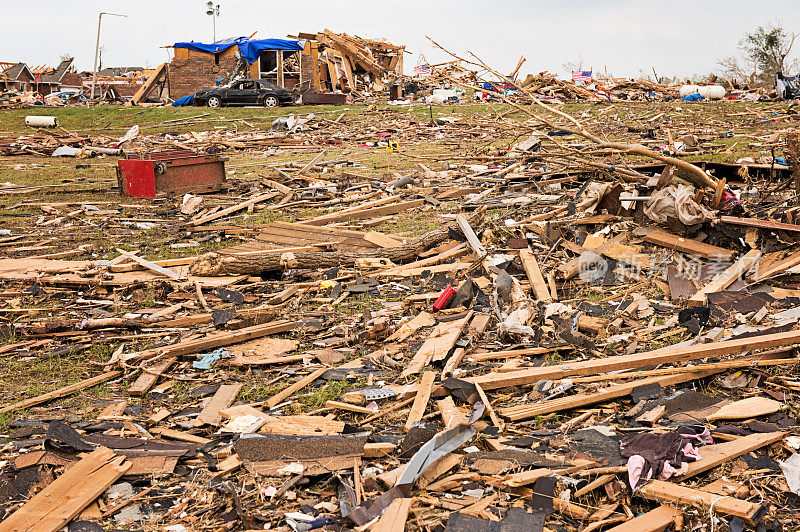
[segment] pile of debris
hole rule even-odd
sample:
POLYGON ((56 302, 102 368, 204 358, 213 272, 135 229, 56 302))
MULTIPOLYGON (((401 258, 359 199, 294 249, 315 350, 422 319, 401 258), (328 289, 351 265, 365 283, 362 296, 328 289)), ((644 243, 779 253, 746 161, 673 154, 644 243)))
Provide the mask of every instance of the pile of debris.
MULTIPOLYGON (((775 165, 701 167, 673 155, 678 137, 704 151, 730 124, 703 133, 680 109, 638 115, 616 103, 577 119, 519 89, 534 105, 521 107, 512 96, 501 95, 516 119, 496 112, 423 122, 414 114, 383 108, 307 122, 279 133, 293 143, 246 175, 247 162, 229 165, 224 186, 202 195, 188 191, 155 200, 20 201, 5 207, 7 215, 37 211, 37 217, 8 223, 0 269, 5 363, 24 380, 42 366, 73 372, 68 385, 30 394, 31 384, 10 379, 4 388, 7 435, 0 478, 4 528, 60 531, 61 527, 138 527, 173 531, 234 529, 327 530, 648 530, 758 527, 765 530, 796 524, 800 491, 800 379, 797 351, 800 346, 800 230, 795 175, 775 165), (371 175, 377 163, 363 163, 370 150, 390 148, 400 143, 389 155, 414 159, 399 172, 371 175), (113 246, 88 245, 93 238, 107 238, 113 246)), ((763 130, 758 153, 782 152, 788 164, 800 163, 798 133, 763 130)), ((272 149, 252 139, 226 139, 251 156, 272 149)), ((153 178, 170 178, 169 161, 151 152, 153 178)), ((208 143, 223 144, 217 134, 192 136, 207 157, 208 143)), ((81 143, 64 131, 51 136, 57 144, 81 143)), ((129 145, 143 151, 154 146, 140 136, 129 145)), ((180 186, 201 181, 176 174, 180 186)))

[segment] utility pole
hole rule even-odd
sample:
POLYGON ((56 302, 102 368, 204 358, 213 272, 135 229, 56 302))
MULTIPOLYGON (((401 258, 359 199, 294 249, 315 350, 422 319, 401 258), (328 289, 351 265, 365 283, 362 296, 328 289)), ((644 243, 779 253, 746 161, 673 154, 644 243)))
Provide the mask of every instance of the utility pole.
POLYGON ((213 38, 212 42, 216 42, 216 20, 219 16, 220 9, 220 5, 218 4, 215 5, 213 1, 208 1, 206 4, 206 14, 212 17, 212 26, 213 30, 212 37, 213 38))
POLYGON ((93 75, 91 89, 91 99, 93 100, 95 96, 95 91, 97 72, 100 42, 100 33, 102 18, 103 14, 122 17, 127 18, 128 15, 105 12, 100 12, 98 19, 98 24, 96 44, 96 51, 94 60, 93 75))

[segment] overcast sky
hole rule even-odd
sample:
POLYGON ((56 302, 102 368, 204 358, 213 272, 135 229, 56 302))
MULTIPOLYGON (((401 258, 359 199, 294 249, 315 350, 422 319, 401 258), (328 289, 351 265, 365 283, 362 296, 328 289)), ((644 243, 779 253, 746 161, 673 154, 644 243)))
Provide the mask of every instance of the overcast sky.
MULTIPOLYGON (((433 63, 445 57, 426 40, 427 35, 460 53, 469 49, 504 72, 512 71, 521 53, 527 58, 521 73, 548 70, 566 76, 562 65, 581 56, 587 69, 630 76, 657 71, 660 76, 705 74, 715 69, 717 60, 734 52, 741 34, 767 22, 780 20, 790 30, 800 32, 800 11, 795 0, 701 0, 692 2, 643 0, 438 0, 373 1, 306 0, 300 1, 216 0, 221 5, 217 28, 217 38, 256 34, 256 38, 280 37, 299 32, 317 32, 325 28, 371 38, 384 38, 396 44, 405 44, 411 53, 404 58, 407 72, 415 65, 420 51, 433 63)), ((75 57, 78 69, 92 70, 98 14, 101 10, 127 14, 128 18, 104 16, 101 37, 103 66, 154 66, 169 59, 171 50, 160 48, 178 41, 212 41, 212 19, 205 14, 205 0, 42 0, 20 1, 1 0, 3 29, 0 33, 0 61, 24 61, 31 65, 48 64, 55 67, 61 55, 68 53, 75 57)))

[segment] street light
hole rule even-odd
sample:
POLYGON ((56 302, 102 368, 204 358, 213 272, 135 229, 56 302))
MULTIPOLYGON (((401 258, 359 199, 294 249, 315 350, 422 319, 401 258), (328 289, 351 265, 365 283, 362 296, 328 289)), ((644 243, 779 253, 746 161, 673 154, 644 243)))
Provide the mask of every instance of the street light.
POLYGON ((215 5, 213 1, 208 1, 206 4, 206 14, 212 17, 213 25, 213 41, 211 42, 216 42, 216 20, 219 16, 220 9, 220 5, 218 4, 215 5))
POLYGON ((117 16, 121 17, 128 18, 127 15, 105 12, 100 12, 98 19, 98 25, 96 45, 96 50, 94 62, 93 74, 91 90, 91 99, 93 100, 95 96, 95 90, 97 73, 98 59, 99 54, 100 32, 101 23, 103 15, 108 15, 117 16))

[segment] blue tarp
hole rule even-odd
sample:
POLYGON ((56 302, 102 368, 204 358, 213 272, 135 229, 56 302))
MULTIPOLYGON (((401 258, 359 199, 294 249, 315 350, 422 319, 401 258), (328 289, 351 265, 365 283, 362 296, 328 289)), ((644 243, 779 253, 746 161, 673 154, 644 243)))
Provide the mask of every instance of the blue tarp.
POLYGON ((220 53, 235 45, 237 45, 242 56, 250 63, 255 62, 263 51, 279 51, 292 52, 301 51, 304 45, 304 41, 284 39, 264 39, 250 40, 245 37, 237 38, 210 44, 195 42, 178 42, 173 44, 173 48, 185 48, 191 50, 209 53, 220 53))
POLYGON ((191 106, 193 103, 194 95, 189 95, 174 101, 171 105, 177 107, 186 106, 191 106))

